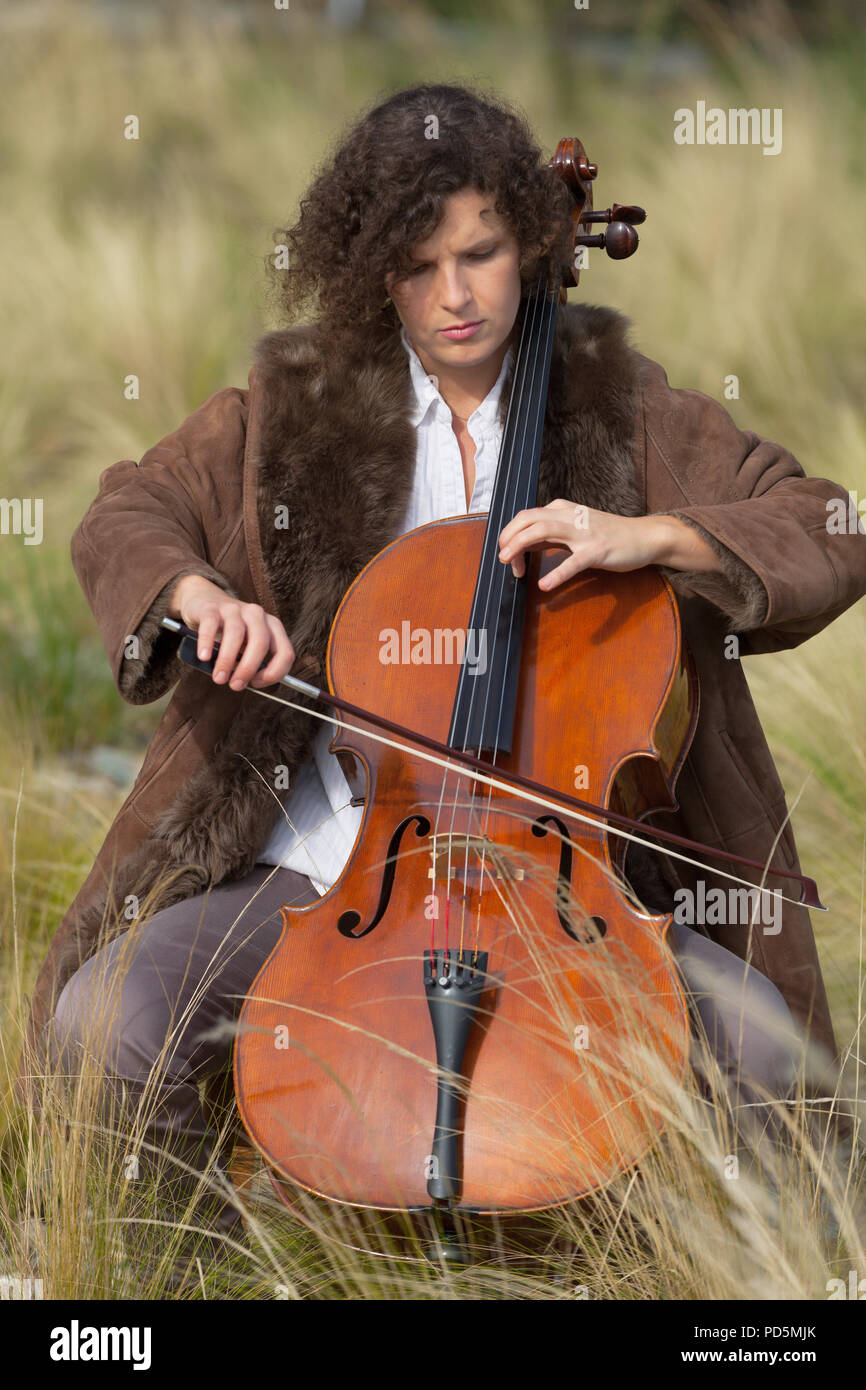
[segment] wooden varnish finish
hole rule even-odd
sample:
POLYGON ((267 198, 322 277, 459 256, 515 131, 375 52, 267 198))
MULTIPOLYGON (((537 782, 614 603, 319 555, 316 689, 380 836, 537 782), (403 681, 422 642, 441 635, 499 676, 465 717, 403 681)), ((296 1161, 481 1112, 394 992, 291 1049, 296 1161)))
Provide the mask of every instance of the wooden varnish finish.
MULTIPOLYGON (((575 918, 598 916, 609 924, 603 939, 576 941, 564 931, 555 908, 560 836, 531 832, 542 811, 519 798, 481 787, 475 793, 486 832, 504 875, 486 883, 477 945, 489 953, 489 987, 468 1051, 461 1208, 512 1213, 546 1208, 602 1187, 650 1147, 662 1123, 647 1101, 629 1041, 636 1037, 680 1076, 685 1072, 689 1029, 680 982, 663 941, 670 920, 633 911, 611 876, 611 857, 605 831, 562 818, 574 846, 571 891, 575 918), (589 1046, 575 1047, 575 1029, 588 1028, 589 1046)), ((435 818, 444 771, 344 729, 332 742, 348 769, 369 774, 364 821, 342 879, 316 904, 291 911, 280 942, 260 973, 243 1008, 235 1060, 235 1084, 242 1120, 267 1160, 287 1182, 342 1203, 386 1210, 430 1205, 426 1184, 437 1093, 433 1038, 421 977, 432 926, 423 909, 430 891, 431 841, 409 828, 402 839, 389 907, 372 933, 349 940, 336 929, 341 912, 357 911, 363 928, 377 912, 386 853, 395 827, 413 812, 435 818), (289 1046, 276 1047, 277 1030, 285 1026, 289 1046)), ((616 780, 647 808, 665 785, 668 803, 693 730, 695 696, 687 672, 676 604, 668 583, 652 568, 626 574, 588 572, 546 596, 537 589, 537 576, 563 558, 554 549, 531 556, 514 747, 498 764, 572 794, 576 766, 588 767, 587 798, 604 802, 616 780)), ((466 629, 487 519, 475 516, 434 523, 398 539, 373 559, 348 590, 334 621, 328 651, 329 688, 359 705, 445 741, 459 672, 458 665, 390 665, 380 661, 384 628, 466 629)), ((465 947, 474 947, 478 880, 469 880, 465 947)), ((448 945, 460 945, 460 881, 452 889, 448 945)), ((444 945, 445 882, 439 873, 436 946, 444 945)), ((449 773, 440 830, 452 828, 451 801, 459 776, 449 773)), ((453 833, 478 833, 478 820, 462 807, 453 822, 453 833)), ((465 777, 458 782, 464 802, 471 786, 465 777)))

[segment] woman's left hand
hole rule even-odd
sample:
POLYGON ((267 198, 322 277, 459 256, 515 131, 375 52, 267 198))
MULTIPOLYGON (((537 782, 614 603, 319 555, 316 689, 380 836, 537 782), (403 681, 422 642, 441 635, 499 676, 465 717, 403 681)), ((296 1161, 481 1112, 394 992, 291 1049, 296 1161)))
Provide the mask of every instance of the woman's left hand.
POLYGON ((697 533, 676 518, 665 516, 626 517, 589 508, 564 499, 556 499, 545 506, 519 512, 499 535, 499 560, 511 564, 515 575, 520 578, 525 568, 524 552, 558 546, 571 552, 558 566, 539 580, 539 588, 550 591, 582 571, 593 568, 623 572, 654 564, 670 565, 675 568, 716 568, 716 558, 697 533))

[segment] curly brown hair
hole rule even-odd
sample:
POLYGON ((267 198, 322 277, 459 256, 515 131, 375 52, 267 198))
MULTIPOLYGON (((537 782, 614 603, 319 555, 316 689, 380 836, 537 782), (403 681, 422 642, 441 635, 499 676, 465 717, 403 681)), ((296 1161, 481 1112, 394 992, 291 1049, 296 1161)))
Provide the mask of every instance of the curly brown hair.
POLYGON ((301 199, 298 221, 290 228, 276 230, 275 241, 288 247, 288 269, 280 270, 267 258, 279 314, 288 323, 312 316, 330 337, 363 334, 375 326, 397 328, 400 322, 384 288, 387 273, 405 277, 411 265, 411 248, 435 231, 449 195, 467 188, 493 196, 495 209, 507 221, 520 247, 520 272, 524 295, 537 278, 539 267, 567 262, 571 246, 570 197, 561 180, 550 171, 525 117, 498 96, 457 85, 420 84, 401 90, 368 110, 340 140, 301 199))

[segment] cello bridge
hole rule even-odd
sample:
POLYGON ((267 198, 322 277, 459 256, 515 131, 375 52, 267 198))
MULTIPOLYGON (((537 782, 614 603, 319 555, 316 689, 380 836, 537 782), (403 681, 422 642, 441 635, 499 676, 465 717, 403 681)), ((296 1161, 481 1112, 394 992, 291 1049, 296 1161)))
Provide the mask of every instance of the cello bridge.
POLYGON ((442 879, 458 878, 464 881, 479 880, 484 873, 496 879, 510 881, 522 881, 525 876, 525 870, 509 861, 502 849, 487 837, 463 833, 452 833, 435 836, 435 847, 430 850, 431 867, 428 871, 428 877, 435 881, 442 879))

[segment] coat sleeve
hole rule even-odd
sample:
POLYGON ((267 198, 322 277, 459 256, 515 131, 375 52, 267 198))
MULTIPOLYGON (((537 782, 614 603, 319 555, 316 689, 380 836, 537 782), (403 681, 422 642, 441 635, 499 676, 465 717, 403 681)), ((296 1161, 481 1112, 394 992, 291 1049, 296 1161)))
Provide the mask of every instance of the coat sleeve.
POLYGON ((217 566, 222 550, 219 520, 223 508, 207 466, 209 449, 241 447, 236 471, 242 472, 243 426, 240 420, 236 388, 227 388, 211 397, 174 432, 148 450, 138 462, 121 459, 100 474, 98 492, 70 540, 72 564, 98 625, 118 691, 131 704, 145 704, 160 698, 178 679, 183 669, 176 658, 178 638, 160 627, 176 582, 187 574, 201 574, 233 597, 239 597, 217 566))
POLYGON ((840 528, 833 524, 842 510, 848 516, 850 495, 841 485, 823 478, 807 477, 797 459, 785 448, 750 431, 740 430, 725 409, 711 397, 699 391, 670 388, 663 368, 645 358, 643 404, 646 444, 647 513, 674 515, 699 532, 719 557, 723 573, 681 572, 670 576, 679 590, 687 589, 714 604, 729 619, 730 631, 740 633, 745 650, 756 653, 794 647, 826 626, 866 592, 866 532, 859 526, 840 528))

